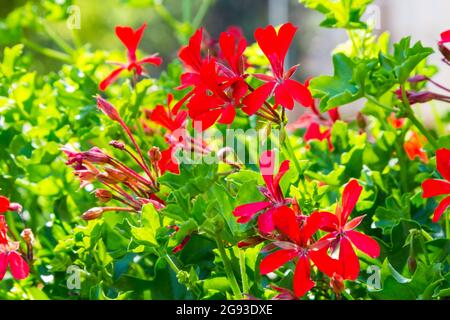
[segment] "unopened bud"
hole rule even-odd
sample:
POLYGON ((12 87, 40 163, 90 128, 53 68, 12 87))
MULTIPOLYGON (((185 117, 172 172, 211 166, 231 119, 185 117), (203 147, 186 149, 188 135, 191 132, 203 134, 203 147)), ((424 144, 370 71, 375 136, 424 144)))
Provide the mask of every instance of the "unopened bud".
POLYGON ((417 76, 410 77, 408 80, 408 82, 413 83, 417 83, 422 82, 428 80, 428 77, 427 77, 423 75, 415 75, 417 76))
POLYGON ((21 236, 27 244, 32 245, 34 242, 34 235, 31 229, 27 228, 22 231, 21 236))
POLYGON ((90 209, 81 215, 82 219, 87 221, 89 220, 93 220, 99 218, 103 215, 104 209, 100 207, 95 207, 90 209))
POLYGON ((105 203, 109 202, 112 198, 113 196, 111 192, 107 190, 103 189, 98 189, 95 191, 95 195, 100 202, 105 203))
POLYGON ((367 127, 367 123, 365 118, 361 112, 358 112, 356 116, 356 119, 358 127, 363 130, 367 127))
POLYGON ((121 171, 113 168, 107 167, 105 167, 105 171, 106 171, 109 177, 117 182, 125 182, 127 179, 128 181, 128 175, 127 175, 121 171))
POLYGON ((330 282, 329 284, 334 293, 339 296, 345 290, 345 286, 343 277, 340 275, 336 273, 334 273, 330 280, 330 282))
POLYGON ((83 153, 83 159, 93 163, 99 163, 101 164, 110 162, 110 157, 100 149, 96 147, 92 147, 89 151, 83 153))
POLYGON ((450 52, 449 47, 448 49, 444 43, 440 43, 439 46, 439 50, 447 61, 450 61, 450 52))
POLYGON ((151 161, 156 163, 160 161, 162 157, 159 147, 157 147, 153 146, 149 151, 149 156, 151 161))
POLYGON ((411 256, 409 256, 407 260, 408 269, 411 274, 413 274, 416 270, 417 266, 417 262, 415 257, 411 256))
POLYGON ((125 144, 122 142, 116 140, 112 140, 109 144, 113 147, 120 150, 124 150, 125 148, 125 144))
POLYGON ((122 120, 116 108, 106 100, 99 96, 97 96, 97 105, 100 110, 112 120, 115 121, 122 122, 122 120))
POLYGON ((20 214, 22 211, 23 210, 22 205, 21 205, 18 203, 11 203, 9 207, 10 212, 11 211, 16 212, 20 214))
POLYGON ((252 247, 264 241, 265 241, 265 239, 261 237, 257 236, 253 236, 255 237, 251 237, 238 242, 238 247, 241 248, 252 247))

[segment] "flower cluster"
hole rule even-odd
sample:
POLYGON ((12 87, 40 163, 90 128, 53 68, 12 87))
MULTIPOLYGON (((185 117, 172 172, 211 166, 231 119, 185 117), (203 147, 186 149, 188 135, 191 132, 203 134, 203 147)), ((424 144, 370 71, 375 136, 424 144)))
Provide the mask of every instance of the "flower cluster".
MULTIPOLYGON (((260 160, 261 172, 267 187, 260 187, 261 192, 268 201, 246 204, 237 207, 233 212, 240 223, 249 223, 256 215, 258 222, 258 231, 261 241, 267 238, 270 242, 262 251, 267 252, 278 249, 265 257, 262 261, 260 267, 261 274, 265 275, 279 268, 291 260, 296 260, 296 266, 294 276, 294 293, 297 298, 302 297, 314 286, 314 282, 311 278, 311 262, 322 272, 329 276, 333 284, 339 279, 346 279, 355 280, 359 273, 359 261, 355 252, 354 247, 374 258, 380 254, 380 248, 376 241, 362 233, 354 230, 363 220, 364 216, 358 216, 349 221, 350 216, 362 192, 362 188, 356 180, 351 180, 344 189, 341 203, 336 205, 335 213, 323 211, 316 211, 308 215, 304 215, 298 205, 291 200, 284 197, 280 187, 280 181, 285 173, 289 170, 289 163, 286 159, 281 165, 277 175, 272 174, 275 161, 275 154, 274 150, 263 153, 260 160), (317 240, 316 234, 320 230, 327 233, 317 240)), ((258 243, 254 241, 247 241, 246 245, 258 243)), ((337 293, 343 290, 341 284, 337 293)))

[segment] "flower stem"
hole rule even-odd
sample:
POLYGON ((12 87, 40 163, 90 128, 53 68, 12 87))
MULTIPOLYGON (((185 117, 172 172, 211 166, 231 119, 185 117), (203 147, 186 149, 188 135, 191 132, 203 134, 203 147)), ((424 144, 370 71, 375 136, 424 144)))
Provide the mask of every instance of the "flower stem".
POLYGON ((341 294, 348 300, 355 300, 353 296, 345 290, 343 290, 341 294))
POLYGON ((223 242, 220 236, 220 232, 217 232, 216 237, 216 242, 218 250, 224 265, 224 269, 228 279, 230 281, 230 285, 234 295, 236 299, 243 299, 243 297, 236 279, 234 273, 232 269, 231 263, 226 253, 225 249, 223 245, 223 242))
POLYGON ((374 97, 369 95, 365 95, 366 98, 371 102, 380 107, 389 112, 394 112, 396 111, 392 108, 381 103, 375 98, 374 97))
POLYGON ((418 120, 413 111, 406 95, 406 92, 403 86, 401 88, 403 104, 406 112, 407 116, 415 127, 424 135, 435 150, 438 149, 438 145, 435 139, 431 134, 430 131, 425 128, 422 123, 418 120))
POLYGON ((241 249, 239 249, 239 258, 240 270, 242 282, 243 294, 248 294, 249 292, 249 288, 248 277, 246 271, 246 263, 245 250, 241 249))

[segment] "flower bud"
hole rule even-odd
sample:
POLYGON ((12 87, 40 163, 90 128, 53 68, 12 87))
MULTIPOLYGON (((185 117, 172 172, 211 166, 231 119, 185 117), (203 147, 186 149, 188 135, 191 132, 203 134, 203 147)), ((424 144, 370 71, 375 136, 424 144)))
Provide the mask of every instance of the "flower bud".
POLYGON ((365 118, 361 112, 358 112, 356 116, 356 121, 359 128, 363 130, 367 127, 367 123, 365 118))
POLYGON ((149 154, 150 159, 152 162, 156 162, 156 163, 160 161, 162 157, 159 147, 156 147, 154 146, 150 149, 149 154))
POLYGON ((21 213, 23 209, 21 204, 17 203, 11 203, 9 207, 9 211, 11 211, 16 212, 20 214, 21 213))
POLYGON ((450 49, 446 47, 447 46, 443 43, 440 43, 439 46, 439 50, 447 61, 450 61, 450 49))
POLYGON ((95 191, 95 195, 100 202, 105 203, 109 202, 112 198, 113 196, 111 192, 107 190, 103 189, 98 189, 95 191))
POLYGON ((34 242, 34 235, 31 229, 27 228, 22 231, 21 236, 27 244, 32 245, 34 242))
POLYGON ((340 275, 336 273, 334 273, 330 280, 330 282, 329 284, 331 288, 335 293, 336 295, 340 296, 341 293, 345 290, 345 286, 343 277, 340 275))
POLYGON ((106 100, 99 96, 97 96, 97 105, 99 109, 113 121, 122 122, 122 120, 116 108, 106 100))
POLYGON ((111 158, 100 149, 96 147, 94 147, 87 151, 82 153, 83 157, 83 159, 93 163, 98 163, 100 164, 109 163, 111 158))
POLYGON ((423 75, 415 75, 417 76, 410 77, 408 80, 408 82, 413 83, 417 83, 422 82, 428 80, 428 77, 427 77, 423 75))
POLYGON ((413 274, 416 270, 417 266, 417 262, 414 256, 409 256, 407 260, 408 269, 411 274, 413 274))
POLYGON ((102 183, 107 184, 116 184, 120 182, 117 180, 111 177, 110 177, 108 173, 101 173, 97 175, 97 180, 102 183))
POLYGON ((250 237, 241 241, 238 242, 238 248, 241 248, 252 247, 264 241, 265 239, 261 237, 257 236, 253 236, 255 237, 250 237))
POLYGON ((128 175, 127 175, 121 171, 113 168, 107 167, 105 167, 105 171, 106 171, 109 177, 109 178, 113 179, 117 182, 124 182, 128 180, 128 175))
POLYGON ((90 209, 81 215, 82 219, 87 221, 92 220, 99 218, 103 215, 104 209, 100 207, 95 207, 90 209))
POLYGON ((124 150, 125 148, 125 144, 123 142, 115 140, 112 140, 109 144, 113 147, 120 150, 124 150))

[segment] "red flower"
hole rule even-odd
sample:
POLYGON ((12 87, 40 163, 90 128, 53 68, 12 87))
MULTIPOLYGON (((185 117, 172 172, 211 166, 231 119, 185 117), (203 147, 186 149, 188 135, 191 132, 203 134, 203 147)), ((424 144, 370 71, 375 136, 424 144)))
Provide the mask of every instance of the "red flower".
POLYGON ((440 45, 447 43, 450 43, 450 30, 448 30, 441 33, 441 40, 437 43, 440 45))
POLYGON ((396 129, 398 129, 402 127, 405 121, 405 119, 401 118, 396 118, 395 113, 391 113, 391 114, 388 118, 388 122, 396 129))
POLYGON ((176 146, 170 146, 169 148, 161 152, 161 158, 158 163, 159 171, 160 169, 161 174, 163 174, 167 171, 177 174, 179 174, 180 173, 179 168, 179 164, 175 156, 174 155, 177 149, 176 146))
POLYGON ((355 280, 358 276, 360 267, 358 258, 352 245, 373 258, 376 258, 380 253, 380 248, 377 242, 369 236, 354 230, 361 222, 364 216, 359 216, 349 221, 349 217, 355 206, 363 189, 356 180, 351 180, 344 189, 342 197, 342 205, 337 205, 335 214, 327 212, 321 212, 326 222, 324 224, 321 229, 330 233, 319 240, 319 243, 324 243, 327 245, 316 252, 321 257, 315 261, 318 268, 330 277, 333 277, 334 273, 341 275, 345 279, 355 280), (328 254, 329 250, 331 253, 331 258, 328 254))
POLYGON ((314 262, 322 257, 315 253, 316 247, 313 243, 312 236, 321 226, 323 222, 322 214, 317 212, 308 217, 302 215, 300 225, 293 210, 285 206, 276 209, 273 215, 273 221, 282 241, 276 241, 271 244, 281 249, 274 252, 265 257, 261 262, 260 267, 260 271, 262 275, 272 272, 285 264, 291 260, 297 258, 296 266, 294 274, 294 292, 297 297, 301 297, 309 291, 315 284, 310 277, 310 259, 314 262))
POLYGON ((6 223, 4 215, 0 215, 0 280, 2 280, 4 276, 9 265, 12 276, 16 279, 19 280, 26 278, 29 274, 29 267, 27 263, 18 251, 19 249, 19 243, 10 241, 7 235, 7 231, 8 227, 6 223))
POLYGON ((238 217, 237 223, 246 223, 252 219, 258 213, 258 228, 263 235, 272 232, 274 229, 274 225, 272 220, 272 216, 276 210, 276 208, 283 206, 289 203, 289 200, 285 199, 283 195, 279 184, 282 177, 289 169, 289 161, 286 160, 281 163, 278 173, 274 175, 275 154, 273 150, 270 150, 263 153, 260 159, 260 168, 262 176, 266 184, 266 188, 262 187, 259 188, 260 192, 266 197, 267 201, 258 202, 242 205, 235 208, 233 212, 234 216, 238 217))
POLYGON ((203 29, 199 28, 190 39, 188 45, 181 48, 178 54, 179 57, 182 62, 186 72, 182 74, 181 79, 182 84, 180 88, 181 89, 197 84, 200 80, 199 74, 202 66, 205 60, 201 57, 201 49, 203 34, 203 29))
POLYGON ((242 110, 250 115, 258 111, 258 110, 271 94, 275 94, 275 103, 288 109, 292 110, 294 105, 294 100, 305 106, 310 106, 312 102, 312 97, 310 92, 304 85, 297 81, 291 79, 298 66, 294 66, 285 73, 284 63, 287 52, 297 29, 291 23, 287 23, 280 27, 278 34, 271 24, 264 29, 258 28, 255 33, 255 38, 261 49, 269 60, 273 71, 273 76, 263 75, 254 75, 258 78, 266 82, 266 83, 258 88, 246 97, 243 102, 245 106, 242 110))
POLYGON ((305 141, 316 140, 322 141, 326 139, 328 143, 329 150, 333 150, 333 146, 331 142, 331 129, 327 128, 324 130, 321 129, 320 124, 316 122, 312 122, 307 129, 304 135, 304 139, 305 141))
POLYGON ((441 201, 435 210, 432 221, 436 224, 446 209, 450 204, 450 150, 443 148, 436 151, 437 170, 445 180, 441 179, 428 179, 424 181, 422 185, 423 191, 423 198, 428 198, 437 196, 442 195, 449 195, 441 201))
POLYGON ((193 120, 201 123, 201 130, 205 130, 213 125, 217 121, 222 124, 231 124, 235 118, 236 112, 235 107, 239 102, 235 100, 232 94, 232 90, 228 90, 235 83, 234 79, 229 79, 220 75, 216 62, 212 60, 203 65, 200 71, 200 81, 193 91, 193 94, 187 105, 189 111, 189 115, 193 120))
POLYGON ((3 196, 0 196, 0 214, 4 213, 9 210, 10 204, 10 203, 9 199, 3 196))
POLYGON ((138 30, 134 30, 130 27, 122 27, 120 26, 116 27, 115 32, 117 36, 125 46, 127 50, 128 64, 123 64, 119 63, 119 67, 114 70, 101 82, 99 86, 100 90, 104 90, 112 83, 113 83, 124 70, 132 71, 133 69, 139 77, 144 71, 143 64, 150 64, 158 66, 162 63, 162 59, 155 54, 144 58, 140 60, 137 60, 136 52, 146 26, 145 22, 138 30))
POLYGON ((172 94, 169 94, 167 98, 167 108, 161 105, 157 105, 153 110, 147 110, 146 115, 148 119, 160 125, 168 130, 172 132, 185 126, 185 121, 187 117, 187 111, 180 111, 180 106, 184 103, 184 99, 177 103, 172 107, 173 98, 174 98, 172 94))
POLYGON ((428 157, 426 153, 423 149, 423 145, 421 139, 421 137, 415 132, 413 132, 410 138, 404 144, 404 148, 410 160, 414 160, 417 156, 422 161, 426 163, 428 162, 428 157))

